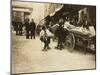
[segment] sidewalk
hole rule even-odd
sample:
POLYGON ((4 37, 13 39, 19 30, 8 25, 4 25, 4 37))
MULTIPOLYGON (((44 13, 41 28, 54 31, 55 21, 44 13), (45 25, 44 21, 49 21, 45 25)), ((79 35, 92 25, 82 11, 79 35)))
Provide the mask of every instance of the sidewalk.
POLYGON ((59 51, 61 50, 57 50, 53 48, 56 46, 56 42, 51 42, 50 47, 52 48, 49 50, 45 52, 43 50, 42 52, 43 44, 39 39, 39 37, 36 37, 35 41, 34 39, 30 40, 32 39, 26 39, 25 36, 16 36, 13 32, 12 37, 12 72, 15 73, 21 73, 38 72, 53 71, 68 70, 85 69, 94 69, 95 67, 95 55, 91 54, 89 54, 89 53, 85 55, 85 54, 77 52, 73 52, 73 53, 70 52, 66 49, 59 51))

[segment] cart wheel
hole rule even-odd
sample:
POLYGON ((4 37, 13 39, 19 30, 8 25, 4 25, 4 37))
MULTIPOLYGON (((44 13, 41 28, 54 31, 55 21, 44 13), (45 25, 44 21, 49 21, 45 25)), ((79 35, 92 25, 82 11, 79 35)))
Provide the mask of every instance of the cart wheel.
POLYGON ((66 38, 65 43, 65 47, 72 52, 75 46, 75 39, 74 34, 70 33, 66 38))

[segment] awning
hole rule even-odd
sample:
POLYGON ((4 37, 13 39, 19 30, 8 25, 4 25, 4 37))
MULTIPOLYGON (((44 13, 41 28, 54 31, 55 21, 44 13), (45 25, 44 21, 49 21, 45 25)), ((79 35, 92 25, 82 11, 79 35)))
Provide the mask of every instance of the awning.
POLYGON ((63 6, 62 4, 59 8, 55 9, 55 11, 48 16, 54 16, 56 12, 60 11, 63 7, 63 6))
POLYGON ((63 6, 62 4, 59 8, 55 9, 55 13, 56 12, 62 9, 63 7, 63 6))
POLYGON ((54 12, 49 15, 52 16, 56 13, 54 12))
POLYGON ((23 12, 27 12, 31 13, 32 11, 30 9, 18 8, 13 8, 13 11, 18 11, 23 12))

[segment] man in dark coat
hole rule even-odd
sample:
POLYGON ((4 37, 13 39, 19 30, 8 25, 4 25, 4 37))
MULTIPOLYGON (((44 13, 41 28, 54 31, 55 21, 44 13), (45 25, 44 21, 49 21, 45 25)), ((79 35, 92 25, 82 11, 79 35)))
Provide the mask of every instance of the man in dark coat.
POLYGON ((35 40, 35 33, 36 25, 33 19, 32 20, 30 24, 30 26, 31 38, 31 40, 33 36, 35 40))
POLYGON ((29 19, 26 19, 25 25, 26 29, 26 39, 29 39, 29 34, 30 28, 29 19))
POLYGON ((22 22, 19 22, 19 35, 22 35, 22 30, 23 26, 22 22))
POLYGON ((18 22, 15 22, 15 27, 16 35, 20 34, 18 32, 18 22))
POLYGON ((64 23, 61 18, 59 22, 59 26, 56 31, 56 33, 55 31, 57 38, 58 36, 58 43, 56 48, 62 50, 63 46, 64 38, 65 33, 63 25, 64 23))

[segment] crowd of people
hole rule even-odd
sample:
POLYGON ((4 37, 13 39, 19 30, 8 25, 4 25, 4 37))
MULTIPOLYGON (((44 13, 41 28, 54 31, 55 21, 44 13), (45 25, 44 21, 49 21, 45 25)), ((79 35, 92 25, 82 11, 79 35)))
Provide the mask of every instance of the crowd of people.
MULTIPOLYGON (((53 40, 56 36, 57 40, 56 38, 57 42, 57 46, 54 48, 57 49, 62 50, 64 48, 64 44, 66 36, 70 33, 69 32, 66 28, 70 23, 73 24, 77 25, 78 27, 79 25, 88 29, 89 23, 88 24, 86 19, 86 21, 79 22, 79 23, 75 21, 70 21, 70 19, 68 18, 64 20, 63 18, 60 18, 56 24, 57 25, 46 25, 44 24, 41 28, 40 32, 39 33, 40 37, 40 41, 44 43, 44 46, 43 51, 48 51, 46 50, 51 49, 49 45, 51 42, 50 43, 51 37, 53 40), (53 30, 52 28, 53 26, 53 30)), ((16 31, 16 35, 22 35, 23 29, 23 27, 25 27, 25 31, 26 39, 32 38, 30 39, 34 38, 35 40, 36 31, 37 27, 36 26, 36 22, 35 24, 34 19, 29 20, 31 19, 26 19, 24 23, 20 22, 13 22, 13 26, 15 31, 16 31)), ((51 24, 51 22, 48 23, 51 24)))
POLYGON ((25 29, 26 39, 29 39, 31 36, 31 40, 33 37, 35 40, 35 35, 36 25, 34 21, 34 19, 29 20, 31 19, 27 19, 26 18, 25 23, 13 21, 12 25, 13 24, 14 31, 16 31, 16 35, 22 35, 23 33, 23 27, 25 29))
MULTIPOLYGON (((59 50, 63 49, 63 44, 66 33, 65 35, 64 24, 63 18, 62 20, 61 18, 58 22, 59 25, 58 26, 56 29, 57 30, 53 33, 51 29, 51 27, 46 27, 48 26, 44 25, 41 27, 41 30, 39 34, 40 34, 40 38, 41 42, 45 43, 44 44, 44 46, 43 50, 51 49, 49 45, 51 42, 50 43, 51 38, 55 37, 55 35, 58 39, 57 47, 54 48, 59 49, 61 49, 59 50)), ((36 30, 36 25, 34 21, 34 19, 29 20, 31 19, 26 19, 24 23, 20 22, 15 22, 14 20, 13 25, 13 27, 16 32, 16 35, 23 35, 23 28, 25 28, 25 31, 26 39, 32 38, 30 39, 34 38, 35 40, 36 30)))

